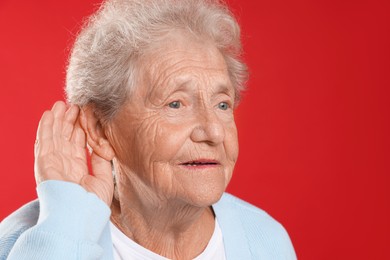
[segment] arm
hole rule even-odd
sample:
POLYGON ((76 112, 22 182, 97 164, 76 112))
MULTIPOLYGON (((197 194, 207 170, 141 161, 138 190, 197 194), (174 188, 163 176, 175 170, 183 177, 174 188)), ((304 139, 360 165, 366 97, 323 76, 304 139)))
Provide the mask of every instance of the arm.
POLYGON ((50 180, 43 182, 37 188, 40 205, 40 212, 37 225, 24 232, 19 238, 13 247, 7 259, 108 259, 112 258, 111 244, 107 237, 110 238, 109 224, 110 209, 95 194, 85 191, 81 186, 67 182, 50 180))

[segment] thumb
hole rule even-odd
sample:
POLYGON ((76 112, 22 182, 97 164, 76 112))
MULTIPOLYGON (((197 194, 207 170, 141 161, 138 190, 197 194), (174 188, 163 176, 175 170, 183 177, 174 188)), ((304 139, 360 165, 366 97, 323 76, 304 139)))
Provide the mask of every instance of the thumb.
POLYGON ((91 163, 93 175, 85 175, 82 180, 81 184, 87 191, 95 193, 102 200, 110 207, 111 205, 113 195, 114 187, 112 172, 111 162, 106 160, 98 155, 92 151, 91 158, 91 163))

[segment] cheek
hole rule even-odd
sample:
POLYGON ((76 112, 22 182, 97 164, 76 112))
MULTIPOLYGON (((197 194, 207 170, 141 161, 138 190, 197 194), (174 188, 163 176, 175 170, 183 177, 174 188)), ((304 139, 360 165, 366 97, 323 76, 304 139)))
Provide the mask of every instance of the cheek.
POLYGON ((118 122, 116 126, 116 130, 113 135, 117 159, 125 166, 131 170, 139 171, 141 165, 148 161, 153 150, 155 150, 155 141, 157 140, 156 136, 158 135, 158 118, 153 116, 145 117, 140 117, 132 116, 125 122, 118 122))
POLYGON ((226 156, 227 164, 227 166, 224 171, 225 173, 225 188, 226 188, 231 179, 236 162, 238 158, 239 151, 238 138, 236 126, 235 124, 231 124, 230 126, 225 129, 225 137, 224 148, 226 156))
POLYGON ((163 163, 165 164, 171 162, 175 157, 186 141, 188 136, 188 127, 184 124, 177 124, 167 121, 164 117, 158 116, 144 121, 137 131, 136 141, 138 150, 139 160, 143 160, 144 167, 152 168, 154 163, 163 163))
POLYGON ((182 150, 182 148, 186 141, 187 132, 183 125, 177 125, 169 123, 165 120, 160 118, 144 123, 144 127, 140 127, 139 135, 143 138, 137 138, 138 155, 138 161, 135 170, 141 179, 156 191, 162 192, 164 195, 172 192, 172 188, 176 186, 172 181, 173 179, 172 165, 176 163, 178 153, 182 150))
POLYGON ((227 159, 234 164, 237 160, 239 151, 238 137, 237 130, 235 123, 234 122, 229 124, 228 124, 225 130, 225 140, 224 144, 226 153, 227 159))
POLYGON ((174 124, 165 120, 160 120, 156 127, 156 131, 154 137, 154 148, 152 156, 155 162, 172 162, 177 156, 179 152, 183 147, 188 139, 189 133, 189 127, 185 124, 174 124))

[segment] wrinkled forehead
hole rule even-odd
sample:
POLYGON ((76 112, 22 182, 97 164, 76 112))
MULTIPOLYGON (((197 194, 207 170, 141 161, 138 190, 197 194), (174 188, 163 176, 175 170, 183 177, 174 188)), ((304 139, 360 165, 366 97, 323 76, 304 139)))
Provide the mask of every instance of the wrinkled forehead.
POLYGON ((165 91, 183 84, 198 85, 198 87, 205 84, 209 88, 213 88, 222 86, 226 88, 230 88, 234 91, 229 76, 225 60, 223 56, 213 43, 205 41, 183 34, 173 34, 158 43, 154 44, 150 51, 143 56, 141 67, 141 79, 144 85, 143 90, 150 94, 157 91, 165 91))

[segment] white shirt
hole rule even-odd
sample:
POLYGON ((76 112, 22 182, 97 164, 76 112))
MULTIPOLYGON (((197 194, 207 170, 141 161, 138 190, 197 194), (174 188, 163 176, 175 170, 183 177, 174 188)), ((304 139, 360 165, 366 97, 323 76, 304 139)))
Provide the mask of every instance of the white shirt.
MULTIPOLYGON (((112 240, 113 242, 113 251, 115 260, 166 260, 168 259, 149 250, 143 247, 135 242, 129 238, 121 231, 111 222, 110 223, 112 240)), ((226 260, 222 234, 219 224, 215 219, 215 228, 212 236, 207 246, 203 252, 193 260, 226 260)))

